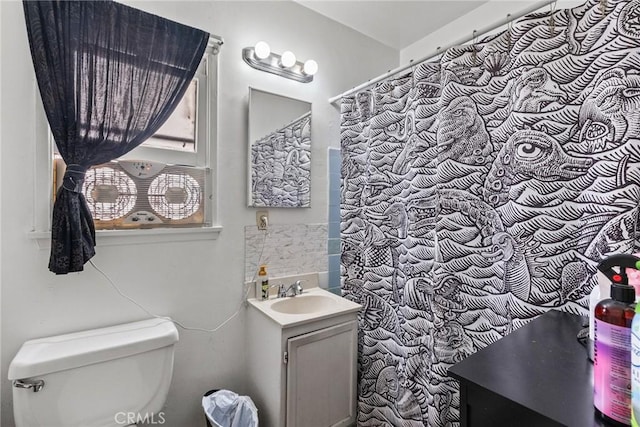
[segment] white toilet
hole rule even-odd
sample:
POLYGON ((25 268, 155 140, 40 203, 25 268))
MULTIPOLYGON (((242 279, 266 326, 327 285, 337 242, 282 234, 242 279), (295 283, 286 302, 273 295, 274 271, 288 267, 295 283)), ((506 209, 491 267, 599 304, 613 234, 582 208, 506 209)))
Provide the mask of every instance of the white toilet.
POLYGON ((141 422, 152 424, 163 424, 165 417, 161 410, 165 402, 173 373, 174 346, 178 339, 178 332, 172 321, 161 319, 151 319, 142 321, 27 341, 22 346, 9 366, 8 377, 13 383, 13 404, 16 427, 101 427, 126 426, 141 422))

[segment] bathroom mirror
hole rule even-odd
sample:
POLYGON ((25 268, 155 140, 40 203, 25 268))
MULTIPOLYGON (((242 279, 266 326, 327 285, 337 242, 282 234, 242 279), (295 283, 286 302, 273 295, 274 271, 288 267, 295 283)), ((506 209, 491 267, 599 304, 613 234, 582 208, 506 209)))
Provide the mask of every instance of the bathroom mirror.
POLYGON ((248 206, 253 207, 283 207, 287 208, 310 207, 311 127, 311 103, 256 89, 250 87, 249 100, 249 132, 248 167, 249 171, 248 206))

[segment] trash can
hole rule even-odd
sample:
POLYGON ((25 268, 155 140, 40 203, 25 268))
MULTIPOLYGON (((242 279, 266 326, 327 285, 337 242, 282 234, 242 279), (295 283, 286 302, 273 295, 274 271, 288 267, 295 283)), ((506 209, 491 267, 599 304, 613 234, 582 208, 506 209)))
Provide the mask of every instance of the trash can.
POLYGON ((205 393, 202 399, 202 404, 207 424, 207 427, 258 427, 258 422, 257 409, 251 399, 247 396, 241 396, 229 390, 217 390, 213 389, 205 393))

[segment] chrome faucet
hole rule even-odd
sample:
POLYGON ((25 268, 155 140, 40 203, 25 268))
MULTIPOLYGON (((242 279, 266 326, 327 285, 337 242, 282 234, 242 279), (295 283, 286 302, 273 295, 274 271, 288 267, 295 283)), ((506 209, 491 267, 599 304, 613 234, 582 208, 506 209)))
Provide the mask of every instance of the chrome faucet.
POLYGON ((303 292, 302 281, 298 280, 286 289, 284 284, 280 284, 278 292, 278 298, 291 297, 296 297, 294 296, 299 295, 303 292))

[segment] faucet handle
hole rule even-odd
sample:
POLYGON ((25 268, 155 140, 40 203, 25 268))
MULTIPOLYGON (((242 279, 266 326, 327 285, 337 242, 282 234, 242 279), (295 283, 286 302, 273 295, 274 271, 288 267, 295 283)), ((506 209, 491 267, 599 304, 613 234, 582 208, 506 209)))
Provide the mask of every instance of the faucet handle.
POLYGON ((278 298, 281 298, 286 297, 286 290, 284 284, 280 283, 278 289, 278 298))

